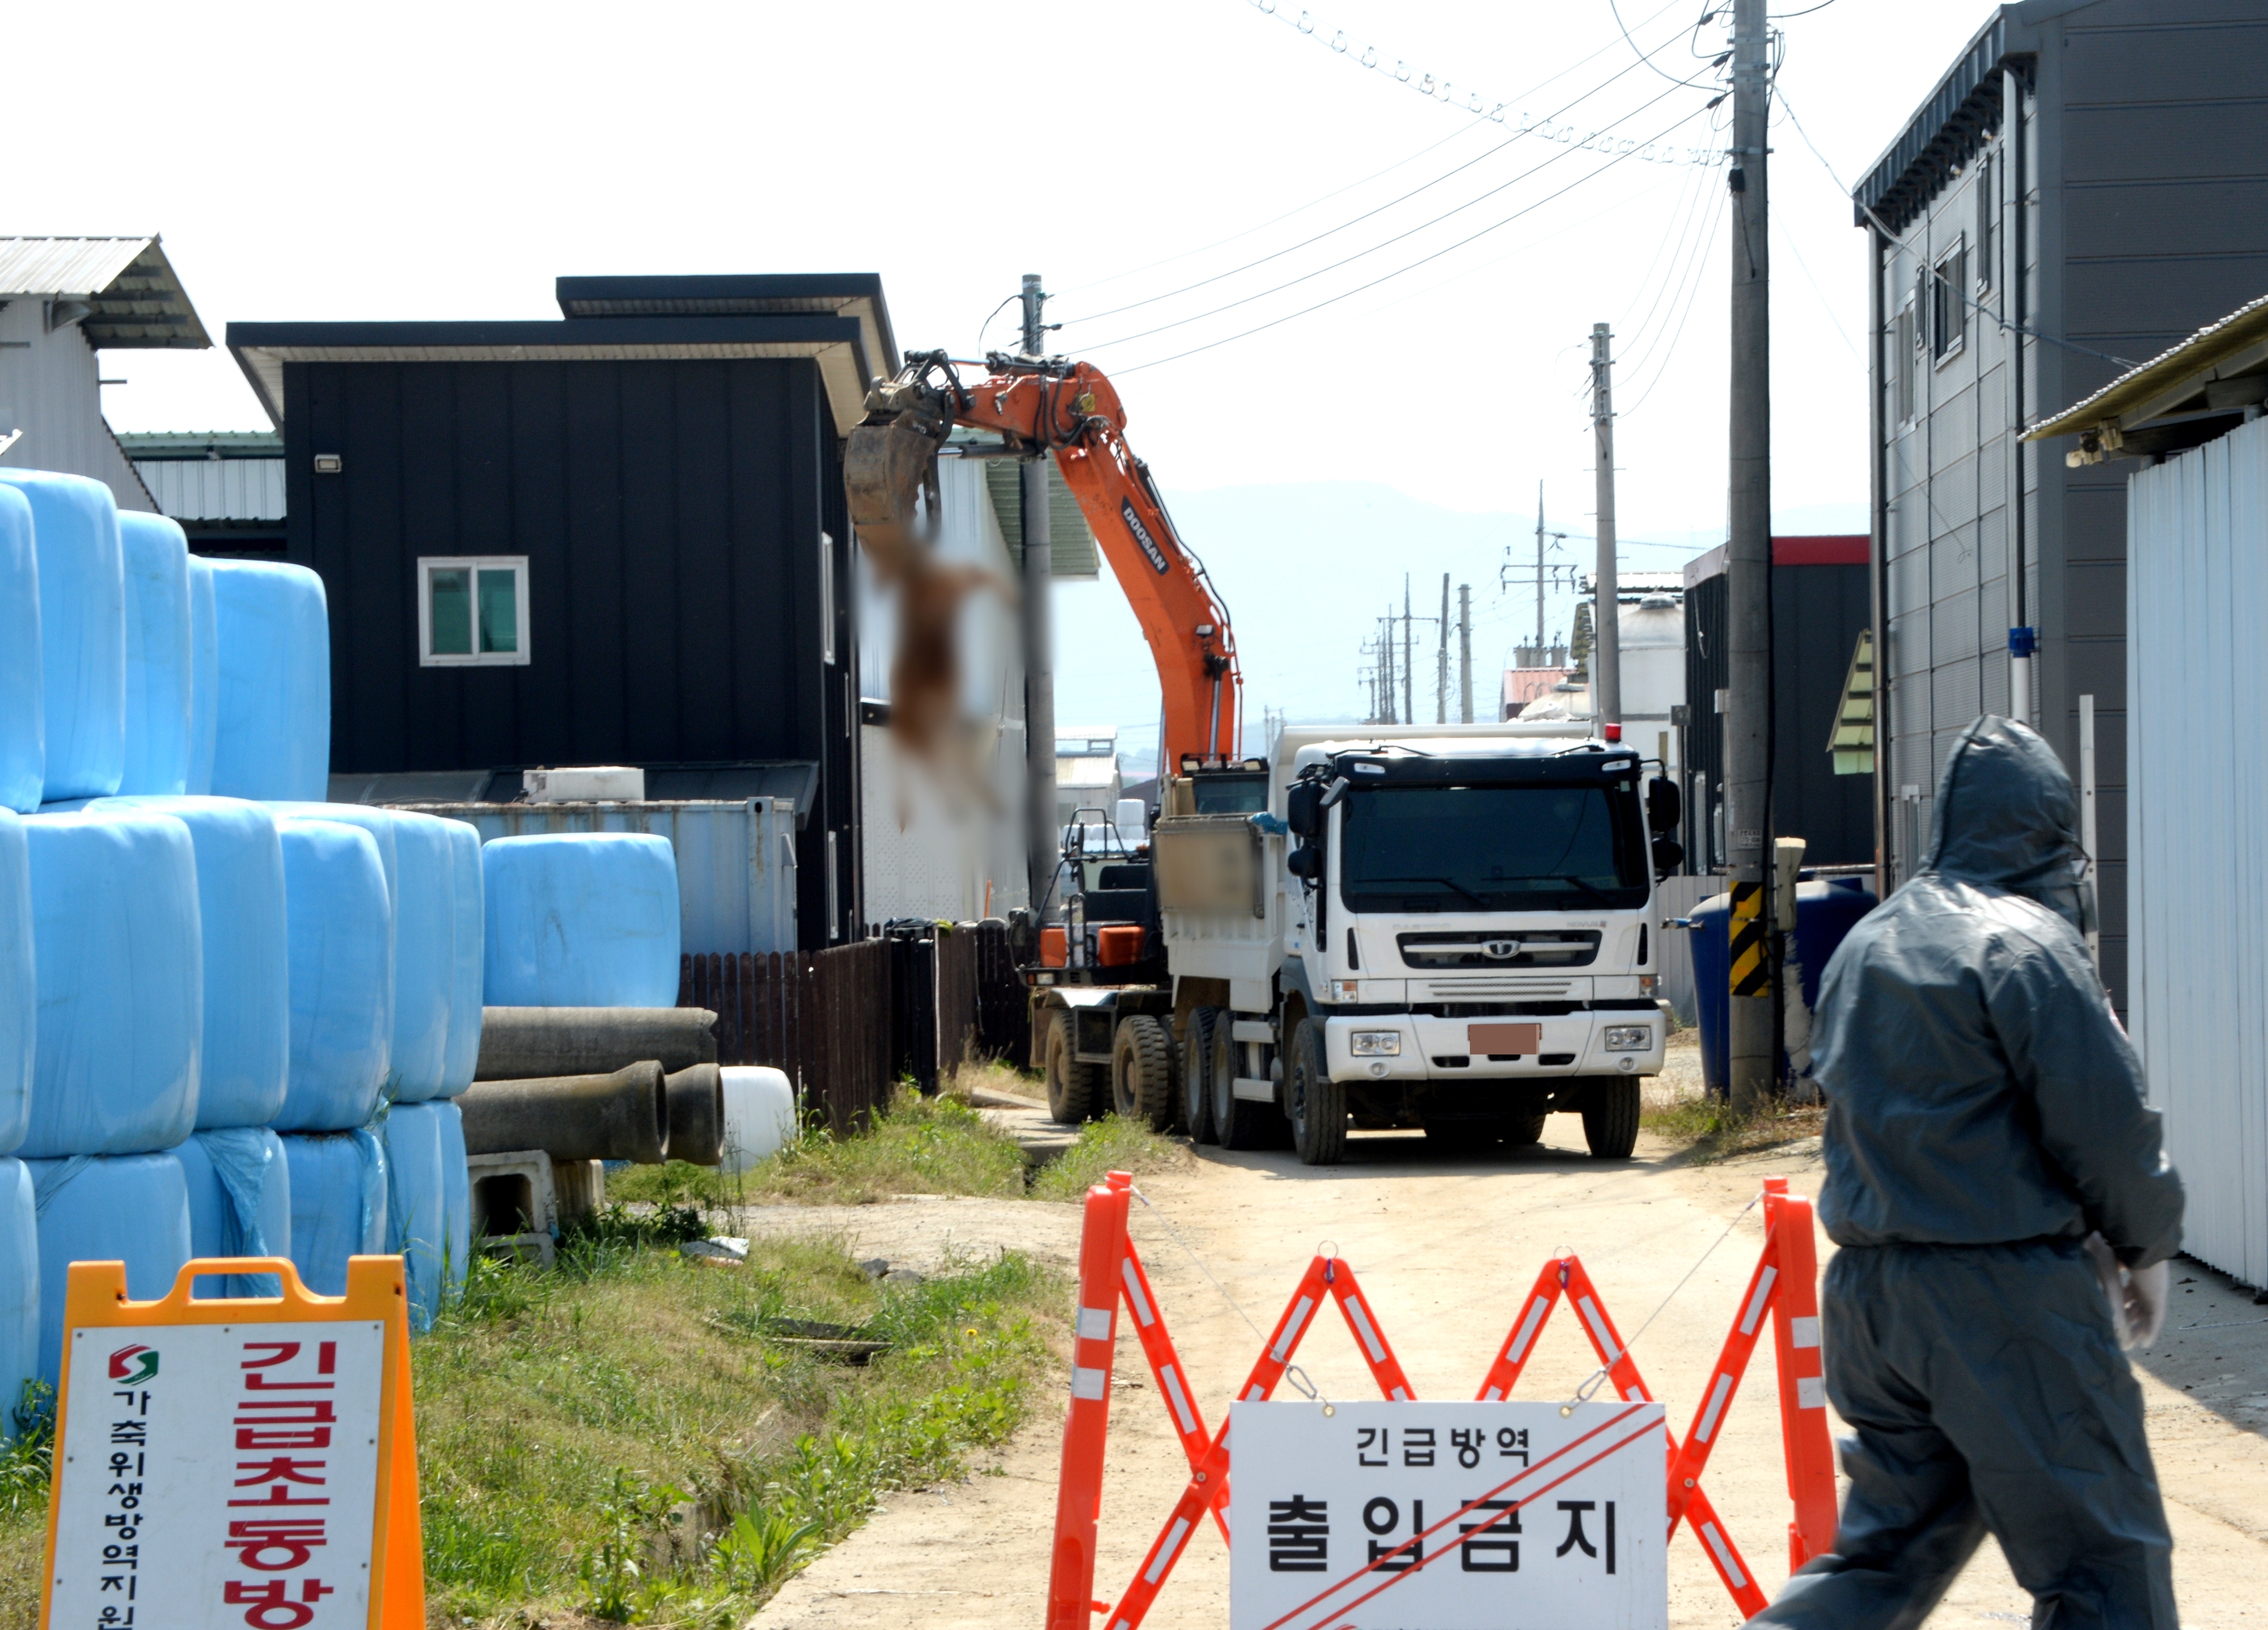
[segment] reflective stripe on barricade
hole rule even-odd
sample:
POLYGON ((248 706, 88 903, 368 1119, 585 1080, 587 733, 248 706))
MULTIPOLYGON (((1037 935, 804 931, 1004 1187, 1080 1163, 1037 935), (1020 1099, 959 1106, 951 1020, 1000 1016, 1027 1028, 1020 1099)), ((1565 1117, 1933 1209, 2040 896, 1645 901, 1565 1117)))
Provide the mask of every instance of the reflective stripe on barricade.
MULTIPOLYGON (((1047 1630, 1087 1630, 1091 1613, 1106 1612, 1105 1630, 1136 1630, 1209 1510, 1226 1542, 1231 1460, 1226 1420, 1210 1436, 1127 1227, 1131 1177, 1117 1171, 1086 1195, 1074 1360, 1047 1611, 1047 1630), (1116 1304, 1124 1301, 1191 1470, 1190 1479, 1116 1606, 1092 1597, 1116 1304)), ((1794 1516, 1788 1528, 1791 1570, 1832 1548, 1837 1515, 1832 1452, 1824 1417, 1815 1243, 1810 1201, 1787 1193, 1785 1178, 1764 1181, 1765 1243, 1683 1442, 1667 1431, 1668 1534, 1686 1521, 1742 1613, 1753 1617, 1767 1602, 1699 1484, 1769 1311, 1771 1316, 1788 1486, 1794 1516)), ((1319 1255, 1309 1263, 1236 1397, 1248 1401, 1271 1398, 1326 1299, 1335 1302, 1383 1397, 1406 1402, 1416 1396, 1351 1267, 1341 1258, 1319 1255)), ((1548 1262, 1516 1311, 1513 1326, 1476 1393, 1484 1402, 1509 1397, 1559 1300, 1568 1299, 1618 1398, 1628 1404, 1654 1400, 1581 1262, 1572 1253, 1548 1262)))

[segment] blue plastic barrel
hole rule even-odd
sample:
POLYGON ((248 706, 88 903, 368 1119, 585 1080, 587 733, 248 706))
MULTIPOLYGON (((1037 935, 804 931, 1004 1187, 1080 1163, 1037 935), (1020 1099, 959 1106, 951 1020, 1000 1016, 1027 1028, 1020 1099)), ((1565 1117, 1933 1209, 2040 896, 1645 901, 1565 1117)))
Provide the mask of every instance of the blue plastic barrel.
MULTIPOLYGON (((197 1132, 173 1151, 182 1166, 189 1207, 192 1249, 196 1257, 290 1256, 291 1199, 288 1167, 282 1142, 276 1133, 263 1127, 237 1127, 197 1132)), ((196 1295, 273 1296, 280 1292, 276 1275, 200 1276, 195 1292, 196 1295)))
MULTIPOLYGON (((1729 893, 1705 900, 1691 911, 1691 953, 1696 985, 1705 1085, 1712 1096, 1726 1097, 1729 1091, 1729 893)), ((1798 985, 1804 1011, 1815 1010, 1821 975, 1852 926, 1874 907, 1877 898, 1860 878, 1802 881, 1797 886, 1797 921, 1793 957, 1800 973, 1798 985)))
POLYGON ((14 487, 0 484, 0 809, 32 814, 42 801, 45 774, 44 684, 38 565, 31 501, 14 487))
POLYGON ((155 1300, 168 1294, 192 1252, 188 1205, 182 1166, 175 1154, 168 1153, 24 1161, 33 1182, 37 1222, 40 1294, 39 1377, 53 1386, 59 1376, 69 1265, 78 1261, 120 1261, 125 1265, 128 1294, 133 1300, 155 1300))
POLYGON ((125 591, 116 505, 108 486, 87 476, 0 468, 0 483, 14 485, 29 500, 33 515, 43 675, 44 766, 42 803, 116 793, 124 765, 125 698, 125 591))
POLYGON ((191 756, 191 724, 195 674, 192 600, 187 539, 179 523, 162 515, 125 511, 119 517, 125 594, 125 704, 124 762, 118 789, 122 793, 179 794, 186 791, 191 756))

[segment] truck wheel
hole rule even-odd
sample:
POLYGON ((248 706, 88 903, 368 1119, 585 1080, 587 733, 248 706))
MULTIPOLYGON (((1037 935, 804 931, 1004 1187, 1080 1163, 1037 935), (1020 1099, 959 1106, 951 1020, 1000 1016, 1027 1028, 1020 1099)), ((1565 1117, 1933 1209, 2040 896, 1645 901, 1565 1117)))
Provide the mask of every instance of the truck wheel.
POLYGON ((1589 1154, 1597 1160, 1624 1160, 1631 1156, 1638 1130, 1642 1103, 1641 1082, 1636 1076, 1620 1076, 1593 1081, 1581 1112, 1589 1154))
POLYGON ((1173 1050, 1163 1026, 1151 1014, 1135 1014, 1120 1021, 1116 1035, 1111 1068, 1112 1108, 1123 1118, 1140 1121, 1154 1131, 1163 1132, 1170 1126, 1174 1109, 1172 1063, 1173 1050))
POLYGON ((1322 1033, 1312 1020, 1303 1020, 1295 1032, 1286 1078, 1286 1099, 1294 1148, 1303 1165, 1334 1165, 1342 1160, 1345 1142, 1347 1114, 1345 1087, 1329 1081, 1322 1033))
POLYGON ((1194 1010, 1188 1020, 1184 1039, 1182 1073, 1183 1110, 1189 1136, 1198 1145, 1213 1145, 1219 1140, 1212 1117, 1214 1032, 1218 1018, 1216 1010, 1202 1007, 1194 1010))
POLYGON ((1050 1118, 1060 1124, 1075 1125, 1097 1117, 1103 1110, 1100 1066, 1076 1061, 1071 1032, 1074 1021, 1071 1014, 1064 1011, 1048 1026, 1045 1077, 1050 1118))

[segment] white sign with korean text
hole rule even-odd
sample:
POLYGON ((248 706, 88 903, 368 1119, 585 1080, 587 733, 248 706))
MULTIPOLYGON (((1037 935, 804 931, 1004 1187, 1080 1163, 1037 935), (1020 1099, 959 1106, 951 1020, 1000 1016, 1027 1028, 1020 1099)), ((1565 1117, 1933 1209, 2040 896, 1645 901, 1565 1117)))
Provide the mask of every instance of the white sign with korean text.
POLYGON ((73 1331, 58 1489, 50 1630, 364 1630, 371 1592, 384 1338, 382 1324, 357 1322, 85 1328, 73 1331))
POLYGON ((1313 1402, 1238 1402, 1231 1408, 1231 1630, 1561 1630, 1572 1624, 1604 1630, 1663 1630, 1667 1619, 1664 1409, 1658 1404, 1339 1402, 1329 1417, 1313 1402))

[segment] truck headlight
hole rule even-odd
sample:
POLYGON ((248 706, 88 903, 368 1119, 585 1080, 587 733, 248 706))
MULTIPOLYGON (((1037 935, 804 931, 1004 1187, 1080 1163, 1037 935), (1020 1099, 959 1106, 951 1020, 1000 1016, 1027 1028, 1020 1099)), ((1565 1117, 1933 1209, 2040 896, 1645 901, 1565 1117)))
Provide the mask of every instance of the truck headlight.
POLYGON ((1650 1026, 1608 1026, 1604 1031, 1604 1049, 1609 1051, 1650 1051, 1653 1044, 1653 1031, 1650 1026))
POLYGON ((1350 1043, 1351 1054, 1357 1057, 1398 1056, 1401 1051, 1402 1036, 1397 1030, 1359 1030, 1351 1033, 1350 1043))

